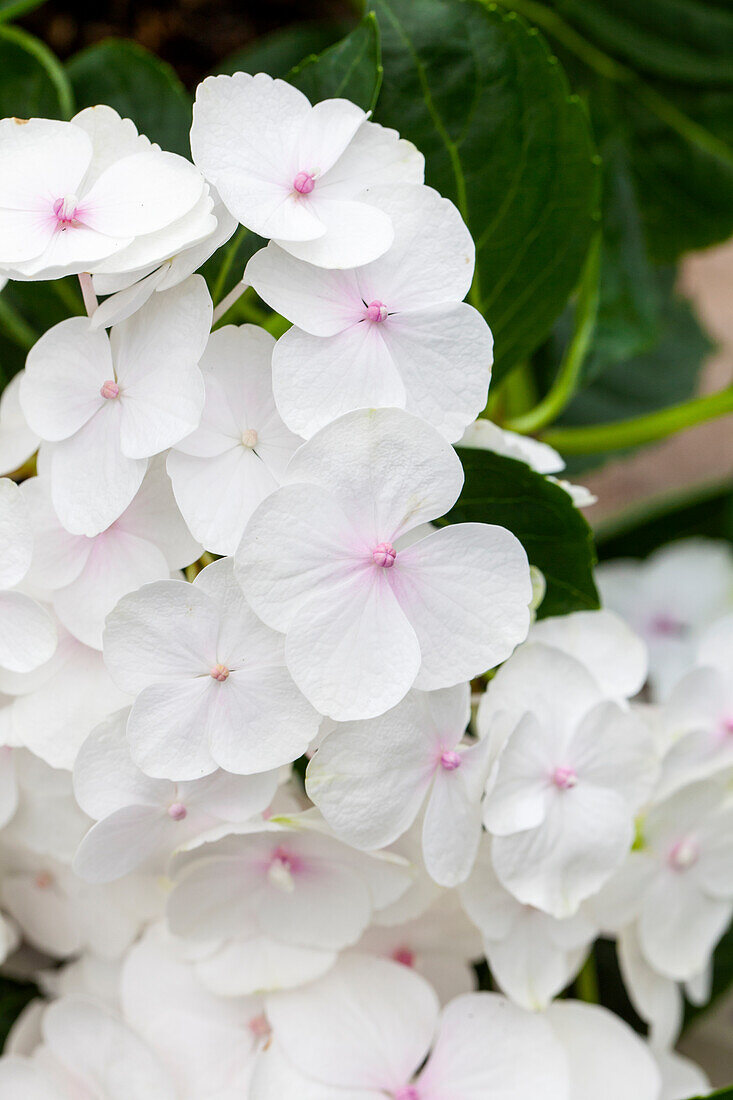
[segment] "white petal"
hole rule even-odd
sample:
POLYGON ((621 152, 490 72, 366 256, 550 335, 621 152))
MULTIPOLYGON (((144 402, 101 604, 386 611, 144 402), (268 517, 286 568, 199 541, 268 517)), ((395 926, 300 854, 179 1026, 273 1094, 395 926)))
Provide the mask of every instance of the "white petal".
POLYGON ((443 886, 452 887, 465 880, 470 873, 476 856, 481 835, 481 799, 488 769, 487 742, 480 742, 461 753, 461 765, 453 771, 438 768, 423 822, 423 851, 426 869, 433 879, 443 886))
POLYGON ((25 372, 21 371, 10 380, 0 395, 0 474, 11 473, 23 465, 38 448, 39 438, 28 425, 20 404, 20 386, 25 372))
POLYGON ((14 672, 32 672, 51 658, 56 648, 57 634, 55 623, 45 609, 29 597, 19 592, 0 592, 0 666, 14 672))
POLYGON ((271 241, 267 247, 258 251, 247 264, 244 278, 271 307, 305 332, 318 337, 334 336, 364 316, 364 308, 355 272, 317 268, 293 257, 271 241))
MULTIPOLYGON (((105 883, 129 874, 164 844, 173 824, 162 807, 143 805, 130 805, 116 811, 93 826, 84 838, 74 858, 73 869, 80 878, 89 883, 105 883)), ((171 837, 171 848, 176 843, 171 837)))
MULTIPOLYGON (((346 1089, 336 1086, 327 1085, 321 1080, 303 1075, 285 1056, 275 1040, 268 1044, 258 1058, 250 1087, 250 1100, 271 1100, 276 1097, 280 1100, 383 1100, 385 1094, 382 1090, 346 1089)), ((46 1095, 39 1095, 39 1100, 46 1100, 46 1095)), ((35 1094, 28 1100, 36 1100, 35 1094)))
POLYGON ((317 185, 310 208, 326 231, 321 235, 286 237, 272 218, 266 225, 266 236, 271 236, 279 246, 294 256, 316 266, 341 269, 356 267, 370 262, 385 253, 393 242, 394 232, 391 219, 379 209, 364 202, 332 197, 325 189, 319 193, 317 185))
POLYGON ((74 764, 74 793, 77 801, 87 815, 100 819, 130 804, 160 805, 174 797, 175 789, 172 783, 151 779, 143 774, 132 761, 126 739, 127 718, 129 713, 127 709, 118 712, 97 726, 82 745, 74 764))
POLYGON ((213 689, 218 686, 210 677, 203 675, 197 678, 155 683, 143 689, 136 699, 128 721, 127 734, 133 760, 148 776, 177 780, 191 780, 210 774, 216 767, 208 745, 208 733, 213 689))
POLYGON ((133 237, 152 232, 180 218, 194 207, 201 195, 204 184, 201 175, 182 156, 151 148, 117 160, 104 170, 88 192, 81 197, 79 218, 86 225, 102 234, 113 237, 133 237))
POLYGON ((328 970, 336 962, 337 952, 285 943, 262 933, 246 937, 242 936, 228 941, 213 953, 197 963, 196 972, 202 983, 212 992, 228 997, 244 995, 266 991, 287 989, 310 982, 328 970))
POLYGON ((499 759, 495 780, 487 796, 484 818, 487 829, 495 835, 503 836, 540 826, 545 818, 551 803, 551 776, 556 764, 557 747, 552 736, 553 731, 542 725, 533 713, 527 712, 513 731, 499 759))
POLYGON ((1 478, 0 483, 0 587, 11 588, 24 578, 31 564, 33 548, 33 532, 28 506, 20 489, 11 479, 1 478))
POLYGON ((627 698, 637 694, 646 680, 648 659, 646 647, 643 642, 624 620, 609 610, 581 611, 562 616, 547 618, 532 625, 529 640, 558 648, 579 660, 591 673, 605 694, 612 698, 627 698))

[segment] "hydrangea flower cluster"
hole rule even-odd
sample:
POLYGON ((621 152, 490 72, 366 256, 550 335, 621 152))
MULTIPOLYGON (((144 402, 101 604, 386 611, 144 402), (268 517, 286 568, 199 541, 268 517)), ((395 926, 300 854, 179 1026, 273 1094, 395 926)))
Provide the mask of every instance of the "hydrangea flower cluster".
POLYGON ((464 484, 455 442, 507 453, 549 476, 563 468, 556 452, 480 420, 490 381, 493 336, 482 316, 463 300, 473 279, 474 243, 455 206, 424 183, 420 151, 343 99, 315 104, 284 81, 241 73, 207 79, 198 89, 191 133, 192 162, 159 150, 109 107, 88 108, 70 121, 0 122, 0 276, 30 281, 79 274, 89 315, 60 322, 40 339, 0 404, 0 474, 9 475, 37 451, 37 476, 0 479, 0 950, 34 974, 44 993, 18 1020, 0 1064, 0 1094, 11 1100, 92 1096, 112 1100, 335 1100, 671 1100, 708 1087, 703 1073, 672 1051, 681 1023, 682 992, 704 999, 712 951, 733 913, 733 559, 726 548, 700 542, 599 570, 607 609, 535 621, 536 589, 523 546, 508 529, 483 523, 439 524, 464 484), (269 241, 249 262, 242 281, 292 324, 278 341, 256 325, 220 327, 200 267, 242 224, 269 241), (647 1043, 605 1008, 558 996, 578 976, 598 935, 614 937, 629 996, 651 1032, 647 1043), (474 963, 487 959, 497 991, 477 992, 474 963))

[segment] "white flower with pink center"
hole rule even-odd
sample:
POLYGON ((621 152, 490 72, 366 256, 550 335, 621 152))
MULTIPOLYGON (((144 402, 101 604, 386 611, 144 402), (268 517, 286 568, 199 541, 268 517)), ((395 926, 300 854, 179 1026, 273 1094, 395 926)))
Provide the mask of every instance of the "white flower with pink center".
POLYGON ((176 498, 190 529, 209 551, 219 554, 235 554, 250 516, 263 499, 279 487, 287 464, 302 440, 285 426, 275 405, 272 389, 271 359, 275 341, 270 335, 252 324, 239 327, 227 326, 212 334, 200 364, 205 383, 206 399, 199 427, 170 450, 167 465, 176 498))
POLYGON ((493 864, 500 882, 519 900, 561 919, 574 915, 584 899, 597 892, 624 860, 634 840, 634 816, 651 792, 659 771, 652 738, 635 714, 604 698, 596 682, 578 661, 559 650, 529 642, 498 672, 482 703, 481 725, 490 739, 493 727, 502 740, 511 731, 498 756, 484 805, 484 822, 493 836, 493 864))
POLYGON ((0 481, 0 667, 13 672, 26 673, 38 668, 52 657, 57 643, 57 633, 53 620, 42 606, 25 594, 14 589, 26 578, 31 565, 33 550, 33 530, 27 506, 19 487, 11 480, 2 477, 0 481))
POLYGON ((407 831, 425 806, 422 828, 423 855, 427 871, 439 884, 452 887, 469 876, 481 834, 481 802, 488 772, 488 742, 462 743, 470 715, 470 694, 468 684, 432 692, 411 691, 399 705, 378 718, 338 725, 321 743, 306 772, 306 790, 336 834, 353 846, 365 850, 385 847, 407 831))
POLYGON ((201 548, 192 537, 180 514, 162 458, 152 460, 138 492, 129 506, 108 529, 93 537, 68 532, 63 527, 53 507, 49 480, 44 477, 31 478, 22 483, 21 491, 28 505, 35 533, 33 557, 28 577, 34 587, 46 593, 62 624, 84 644, 101 650, 105 618, 122 596, 153 580, 168 578, 172 571, 183 568, 200 556, 201 548))
POLYGON ((87 318, 71 318, 53 327, 31 348, 21 389, 21 405, 30 425, 52 447, 50 470, 52 503, 66 530, 91 537, 107 529, 126 510, 140 487, 151 459, 197 428, 204 402, 204 384, 198 365, 209 335, 212 313, 211 300, 203 278, 194 275, 185 282, 148 302, 138 313, 112 330, 110 337, 103 331, 93 331, 87 318))
POLYGON ((84 743, 74 765, 74 792, 79 805, 96 823, 85 836, 75 856, 74 869, 81 878, 90 882, 108 882, 127 874, 142 865, 162 873, 172 852, 193 838, 224 823, 244 822, 261 814, 270 803, 277 787, 277 773, 273 771, 251 776, 238 776, 218 771, 202 779, 178 783, 146 777, 132 762, 126 740, 127 711, 121 711, 97 728, 84 743))
MULTIPOLYGON (((211 201, 202 174, 181 156, 160 150, 139 134, 130 120, 123 120, 110 107, 100 106, 83 111, 70 121, 3 119, 0 125, 0 268, 13 278, 44 279, 94 270, 99 263, 121 254, 141 238, 155 239, 156 234, 177 224, 179 242, 192 241, 212 230, 211 201)), ((156 258, 165 258, 165 242, 156 258)))
POLYGON ((282 80, 260 73, 255 76, 240 72, 232 76, 209 77, 198 87, 194 109, 191 145, 194 161, 216 188, 226 207, 244 226, 266 238, 275 239, 286 251, 313 264, 328 268, 346 268, 368 263, 384 253, 392 242, 394 233, 390 216, 369 201, 366 192, 377 184, 423 183, 424 159, 412 145, 393 132, 366 121, 368 116, 354 104, 342 99, 326 100, 312 107, 304 94, 282 80))
POLYGON ((295 324, 277 343, 273 358, 273 380, 276 402, 287 425, 306 438, 343 413, 363 407, 403 407, 435 426, 450 442, 460 438, 465 428, 485 406, 493 358, 492 332, 480 314, 463 300, 471 285, 475 259, 474 243, 455 205, 428 187, 402 185, 370 189, 369 199, 391 215, 396 239, 387 253, 372 263, 347 271, 316 270, 271 243, 250 260, 244 277, 271 306, 295 324))
POLYGON ((133 761, 149 776, 179 781, 201 778, 219 768, 247 775, 276 768, 301 756, 316 733, 320 718, 294 684, 284 664, 282 637, 261 622, 249 607, 233 572, 232 559, 222 559, 204 569, 192 584, 175 580, 154 582, 124 597, 108 617, 104 637, 104 659, 116 683, 136 697, 126 727, 133 761))
POLYGON ((486 1100, 494 1095, 519 1100, 540 1094, 547 1100, 568 1100, 570 1094, 565 1051, 545 1019, 517 1008, 496 994, 472 993, 455 998, 441 1012, 434 991, 418 974, 393 962, 353 953, 344 955, 329 973, 301 989, 268 995, 265 1009, 272 1028, 272 1040, 257 1061, 251 1087, 251 1100, 415 1100, 486 1100))
POLYGON ((462 485, 462 471, 456 453, 432 427, 401 410, 378 409, 349 413, 325 428, 299 449, 285 472, 285 485, 261 504, 249 522, 236 557, 238 574, 250 605, 268 625, 286 634, 285 653, 288 668, 305 695, 321 713, 340 721, 375 717, 397 704, 413 685, 424 691, 456 685, 503 661, 526 635, 532 591, 526 555, 517 538, 501 527, 472 523, 444 527, 402 547, 400 539, 424 523, 444 514, 454 504, 462 485))

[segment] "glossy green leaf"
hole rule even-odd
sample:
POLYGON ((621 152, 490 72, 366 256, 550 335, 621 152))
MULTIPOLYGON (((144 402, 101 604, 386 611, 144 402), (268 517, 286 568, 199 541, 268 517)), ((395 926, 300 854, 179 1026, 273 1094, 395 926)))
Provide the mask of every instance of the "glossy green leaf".
MULTIPOLYGON (((699 537, 728 540, 733 546, 733 487, 727 482, 701 485, 681 492, 673 492, 652 500, 646 500, 597 527, 595 535, 599 558, 603 560, 621 557, 645 557, 663 545, 682 538, 699 537)), ((716 960, 717 980, 721 989, 733 983, 733 933, 723 939, 719 946, 720 958, 716 960)))
POLYGON ((171 67, 133 42, 121 39, 109 39, 80 52, 67 63, 67 70, 73 86, 78 109, 104 103, 116 109, 121 116, 131 118, 141 132, 167 150, 190 157, 189 136, 191 121, 191 99, 171 67))
POLYGON ((0 0, 0 23, 2 23, 18 18, 39 7, 46 1, 44 0, 0 0))
POLYGON ((230 75, 239 71, 253 74, 264 72, 274 77, 285 78, 292 69, 309 56, 319 54, 338 41, 349 30, 348 26, 334 21, 297 24, 258 38, 250 45, 238 50, 225 59, 216 69, 217 73, 230 75))
POLYGON ((426 154, 426 181, 458 204, 477 244, 477 271, 469 301, 481 309, 495 334, 495 380, 527 357, 548 333, 578 281, 597 211, 598 175, 586 114, 578 99, 571 98, 565 74, 540 35, 517 16, 476 0, 374 0, 372 7, 379 19, 384 73, 376 120, 399 130, 426 154))
POLYGON ((65 72, 51 51, 39 40, 16 27, 0 25, 0 117, 17 117, 21 118, 42 117, 66 119, 73 115, 74 103, 72 90, 65 72))
POLYGON ((309 57, 289 73, 288 80, 302 91, 314 104, 329 98, 344 98, 359 105, 366 111, 374 110, 382 80, 382 70, 380 56, 379 28, 374 15, 369 13, 351 33, 319 55, 309 57))
POLYGON ((564 614, 577 610, 598 608, 599 601, 592 570, 596 560, 591 529, 565 491, 521 462, 481 449, 459 448, 459 454, 465 470, 465 484, 459 500, 445 518, 445 522, 481 522, 500 525, 512 531, 522 543, 531 563, 541 569, 547 584, 547 592, 538 613, 540 617, 564 614))

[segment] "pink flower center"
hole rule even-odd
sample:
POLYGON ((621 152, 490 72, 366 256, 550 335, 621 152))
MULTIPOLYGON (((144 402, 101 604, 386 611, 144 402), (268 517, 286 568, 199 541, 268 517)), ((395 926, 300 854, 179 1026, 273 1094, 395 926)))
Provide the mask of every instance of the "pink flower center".
POLYGON ((558 789, 565 790, 573 788, 578 783, 578 776, 574 769, 567 767, 559 767, 555 769, 552 778, 552 782, 558 789))
POLYGON ((396 557, 396 552, 390 543, 382 542, 377 545, 372 552, 372 556, 375 564, 384 568, 391 568, 394 564, 396 557))
POLYGON ((217 664, 211 671, 210 674, 213 679, 219 682, 224 682, 230 676, 230 670, 225 666, 221 664, 217 664))
POLYGON ((267 873, 268 881, 274 886, 286 893, 292 893, 295 888, 294 876, 301 868, 302 864, 298 857, 289 852, 284 847, 279 846, 271 854, 267 873))
POLYGON ((252 1034, 257 1038, 268 1038, 271 1033, 271 1027, 264 1013, 250 1019, 247 1026, 252 1034))
POLYGON ((186 806, 179 802, 175 802, 170 805, 167 812, 170 818, 175 821, 183 821, 187 816, 187 811, 186 806))
POLYGON ((407 947, 398 947, 393 951, 391 956, 392 960, 408 968, 413 968, 415 964, 415 956, 412 950, 407 947))
POLYGON ((450 771, 455 770, 460 767, 462 761, 461 756, 458 752, 451 750, 447 750, 442 752, 439 759, 441 765, 445 770, 450 771))
POLYGON ((53 212, 60 227, 65 228, 69 226, 77 226, 79 223, 76 218, 78 203, 79 201, 76 195, 71 194, 58 199, 53 204, 53 212))
POLYGON ((44 890, 49 888, 53 883, 53 877, 51 873, 47 871, 40 871, 35 878, 35 886, 39 889, 44 890))
POLYGON ((400 1088, 394 1095, 394 1100, 420 1100, 419 1094, 416 1087, 411 1085, 400 1088))
POLYGON ((313 191, 315 186, 315 174, 304 171, 298 172, 293 181, 293 189, 300 194, 307 195, 313 191))
POLYGON ((699 857, 699 848, 695 841, 689 838, 683 838, 674 844, 669 853, 669 864, 674 870, 683 871, 693 866, 697 861, 699 857))
POLYGON ((733 735, 733 715, 723 717, 720 725, 721 731, 726 736, 733 735))
POLYGON ((654 635, 664 637, 680 637, 685 635, 688 629, 685 623, 671 615, 663 613, 654 617, 649 624, 651 633, 654 635))
POLYGON ((253 429, 246 429, 243 433, 241 439, 243 446, 252 449, 258 444, 258 433, 253 429))
POLYGON ((388 314, 386 305, 378 300, 374 300, 367 306, 365 316, 366 319, 373 322, 382 322, 387 318, 388 314))
POLYGON ((106 380, 103 384, 100 390, 101 396, 106 399, 113 399, 119 397, 119 385, 113 380, 106 380))

